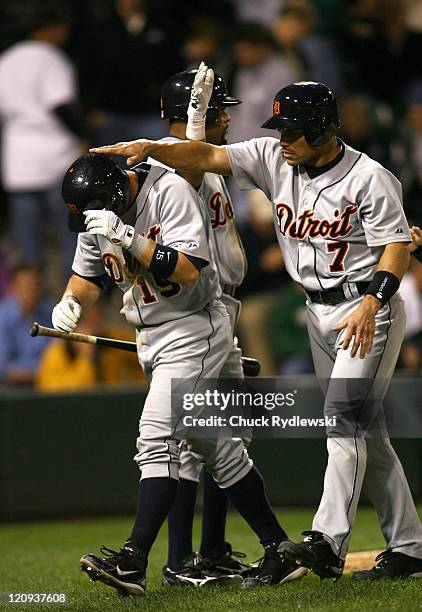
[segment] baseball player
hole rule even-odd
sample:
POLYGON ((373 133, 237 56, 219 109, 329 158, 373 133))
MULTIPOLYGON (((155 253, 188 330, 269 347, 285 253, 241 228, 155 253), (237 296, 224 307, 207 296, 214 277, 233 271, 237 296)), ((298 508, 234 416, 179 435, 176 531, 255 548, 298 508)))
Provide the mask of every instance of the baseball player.
MULTIPOLYGON (((214 575, 241 574, 249 571, 251 566, 242 562, 232 554, 231 547, 225 540, 225 529, 228 501, 226 496, 205 469, 203 476, 203 513, 201 545, 199 555, 192 552, 192 529, 197 488, 203 465, 198 456, 189 450, 187 444, 183 441, 181 448, 178 492, 168 517, 168 540, 169 546, 167 566, 163 568, 162 581, 167 586, 190 584, 207 584, 196 579, 198 567, 214 575)), ((240 100, 228 96, 224 80, 202 63, 198 70, 180 72, 169 78, 163 86, 161 94, 161 118, 169 120, 169 136, 161 140, 170 142, 184 140, 188 134, 191 139, 206 140, 215 144, 225 144, 230 117, 225 108, 240 104, 240 100), (201 115, 193 122, 200 96, 205 96, 208 103, 206 107, 206 120, 201 115)), ((207 208, 207 214, 211 220, 213 250, 222 293, 221 298, 230 317, 233 336, 233 345, 220 373, 221 378, 243 379, 241 352, 234 334, 241 303, 234 298, 235 288, 241 284, 246 272, 246 260, 241 241, 236 229, 233 207, 224 180, 221 176, 208 173, 204 175, 182 175, 194 185, 207 208)))
POLYGON ((422 229, 417 226, 413 226, 410 230, 411 234, 412 242, 410 246, 410 251, 418 260, 422 262, 422 229))
MULTIPOLYGON (((135 326, 139 360, 150 383, 140 422, 135 459, 141 471, 137 513, 132 533, 119 552, 103 548, 106 559, 89 553, 81 558, 81 568, 94 580, 99 580, 125 593, 142 596, 146 587, 146 571, 149 552, 176 496, 179 470, 179 443, 177 425, 181 417, 181 406, 171 404, 171 378, 185 378, 187 390, 193 392, 201 378, 217 377, 232 348, 232 330, 228 314, 219 299, 220 291, 215 265, 209 247, 209 226, 204 209, 194 189, 182 178, 165 168, 143 164, 125 173, 108 157, 84 155, 73 163, 65 175, 63 183, 63 198, 70 211, 70 228, 79 232, 71 276, 61 301, 53 308, 52 321, 55 328, 70 332, 76 327, 82 313, 97 301, 107 274, 124 292, 122 314, 135 326)), ((267 566, 271 566, 271 579, 281 582, 302 576, 306 570, 275 555, 275 547, 287 537, 268 504, 262 480, 240 439, 205 439, 188 441, 230 500, 256 533, 266 550, 267 566)))
MULTIPOLYGON (((180 170, 215 172, 233 176, 241 189, 260 188, 273 203, 273 216, 277 235, 287 268, 293 279, 300 282, 307 296, 308 327, 316 374, 321 381, 328 380, 325 410, 329 413, 350 409, 357 423, 367 395, 372 388, 385 391, 394 369, 404 334, 404 308, 398 289, 409 260, 410 233, 403 211, 400 183, 390 172, 366 155, 351 148, 335 136, 339 121, 334 93, 321 83, 299 82, 281 89, 275 96, 272 117, 262 125, 280 131, 280 139, 261 138, 221 147, 201 142, 175 143, 134 142, 105 147, 102 152, 126 155, 129 164, 148 155, 180 170), (344 406, 344 394, 337 397, 342 381, 347 380, 355 394, 344 406)), ((370 494, 377 511, 387 547, 371 570, 354 573, 357 579, 422 576, 422 529, 402 467, 386 434, 372 438, 352 432, 349 437, 331 437, 327 438, 328 460, 322 498, 311 528, 300 543, 283 542, 278 549, 284 558, 298 561, 321 576, 338 578, 342 574, 365 471, 370 494)))

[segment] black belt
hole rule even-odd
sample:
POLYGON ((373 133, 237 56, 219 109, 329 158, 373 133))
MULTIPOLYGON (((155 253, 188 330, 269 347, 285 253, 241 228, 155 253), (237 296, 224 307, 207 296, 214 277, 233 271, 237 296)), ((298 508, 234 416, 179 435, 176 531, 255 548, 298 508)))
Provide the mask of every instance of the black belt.
POLYGON ((223 293, 228 295, 234 298, 236 290, 236 286, 232 285, 224 285, 222 289, 223 293))
MULTIPOLYGON (((349 297, 346 296, 342 286, 338 288, 320 291, 309 291, 305 289, 304 290, 311 302, 326 305, 337 305, 347 300, 356 299, 353 295, 352 291, 348 291, 349 297)), ((370 282, 357 282, 352 284, 354 284, 360 296, 363 295, 369 287, 370 282)))

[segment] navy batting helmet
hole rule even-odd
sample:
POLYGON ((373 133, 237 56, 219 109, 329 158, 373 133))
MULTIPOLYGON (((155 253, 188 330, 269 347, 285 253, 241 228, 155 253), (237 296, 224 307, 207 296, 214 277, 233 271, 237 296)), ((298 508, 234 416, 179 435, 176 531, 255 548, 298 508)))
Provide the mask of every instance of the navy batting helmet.
MULTIPOLYGON (((161 119, 179 120, 187 123, 187 112, 190 100, 191 90, 197 70, 178 72, 168 79, 162 87, 161 96, 161 119)), ((227 88, 223 78, 215 72, 213 90, 209 103, 207 111, 206 122, 207 127, 218 121, 218 112, 220 106, 232 106, 240 104, 241 100, 229 96, 227 92, 227 88)))
POLYGON ((129 177, 126 172, 107 156, 96 154, 86 154, 74 161, 65 174, 62 185, 62 198, 69 210, 68 226, 71 231, 78 232, 86 231, 83 212, 87 210, 105 209, 113 211, 116 215, 120 216, 126 212, 131 204, 131 193, 129 177))
POLYGON ((273 104, 273 116, 266 121, 261 127, 270 129, 285 130, 302 130, 306 140, 311 146, 318 146, 324 144, 330 138, 326 130, 330 127, 340 127, 335 95, 328 87, 320 83, 312 82, 297 82, 283 88, 276 94, 273 104))

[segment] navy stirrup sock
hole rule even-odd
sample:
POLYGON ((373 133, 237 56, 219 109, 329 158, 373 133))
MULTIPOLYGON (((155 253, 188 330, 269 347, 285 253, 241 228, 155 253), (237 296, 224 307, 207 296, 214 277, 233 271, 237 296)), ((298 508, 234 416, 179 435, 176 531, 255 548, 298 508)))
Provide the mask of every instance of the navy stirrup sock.
POLYGON ((200 554, 205 557, 215 559, 222 557, 226 553, 225 530, 228 504, 228 500, 224 490, 220 489, 210 474, 205 470, 203 470, 203 499, 202 526, 200 554))
POLYGON ((230 501, 258 536, 260 541, 264 546, 269 543, 273 542, 278 543, 284 540, 288 539, 286 532, 283 530, 269 504, 265 491, 263 479, 254 465, 245 477, 230 487, 226 488, 225 492, 230 501))
POLYGON ((184 560, 193 553, 192 540, 192 532, 197 489, 198 483, 184 479, 180 479, 176 497, 168 515, 168 558, 167 565, 174 571, 182 569, 184 560))
POLYGON ((148 478, 140 481, 138 499, 137 511, 134 526, 130 538, 139 548, 148 553, 152 546, 165 519, 168 514, 176 496, 178 485, 178 481, 170 478, 148 478))

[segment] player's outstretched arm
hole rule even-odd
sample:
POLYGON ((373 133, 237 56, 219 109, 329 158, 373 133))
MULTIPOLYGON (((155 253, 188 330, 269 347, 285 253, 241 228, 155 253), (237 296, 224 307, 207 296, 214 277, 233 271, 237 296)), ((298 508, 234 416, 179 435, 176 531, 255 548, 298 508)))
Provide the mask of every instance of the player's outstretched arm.
POLYGON ((149 156, 164 164, 181 171, 198 172, 196 173, 211 172, 227 176, 232 174, 228 156, 225 147, 213 145, 200 141, 166 142, 158 142, 142 139, 129 142, 121 142, 111 145, 91 148, 89 152, 94 153, 112 155, 119 155, 127 158, 126 162, 128 166, 144 161, 149 156))
POLYGON ((343 342, 342 348, 346 350, 354 337, 351 353, 351 357, 355 357, 360 348, 360 358, 362 359, 371 351, 375 332, 375 315, 382 306, 398 289, 403 276, 409 265, 410 256, 408 243, 392 243, 385 246, 383 254, 379 262, 376 273, 367 293, 357 308, 337 325, 333 329, 337 331, 346 330, 343 342))

